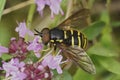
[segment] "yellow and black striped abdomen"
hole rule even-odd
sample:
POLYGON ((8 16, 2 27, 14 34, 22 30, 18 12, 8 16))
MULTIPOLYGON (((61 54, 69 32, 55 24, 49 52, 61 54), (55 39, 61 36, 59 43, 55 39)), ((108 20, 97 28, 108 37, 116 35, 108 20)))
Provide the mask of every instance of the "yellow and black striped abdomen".
POLYGON ((82 48, 85 48, 87 44, 87 38, 84 36, 85 35, 80 32, 75 30, 66 30, 68 31, 64 31, 64 38, 63 42, 67 45, 73 45, 71 46, 77 45, 82 48))
POLYGON ((76 30, 71 30, 73 29, 69 30, 61 30, 57 28, 54 28, 50 30, 50 42, 54 44, 58 44, 63 43, 66 45, 71 46, 77 45, 82 48, 85 48, 87 43, 87 38, 84 36, 85 35, 80 32, 76 30))

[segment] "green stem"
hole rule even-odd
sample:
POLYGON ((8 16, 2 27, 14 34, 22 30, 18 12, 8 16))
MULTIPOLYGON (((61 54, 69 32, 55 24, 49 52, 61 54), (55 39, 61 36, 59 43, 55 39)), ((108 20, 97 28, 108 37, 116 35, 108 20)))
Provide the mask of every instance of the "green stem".
POLYGON ((111 0, 107 0, 107 10, 109 10, 110 6, 111 0))
POLYGON ((0 21, 2 16, 2 15, 4 7, 5 7, 6 0, 0 0, 0 21))
MULTIPOLYGON (((36 8, 35 4, 31 4, 30 7, 28 14, 27 21, 26 26, 27 24, 27 28, 31 29, 31 26, 33 18, 35 12, 35 8, 36 8)), ((28 41, 29 39, 29 37, 27 36, 25 36, 25 40, 28 41)))
POLYGON ((19 9, 21 9, 29 5, 34 3, 34 0, 29 0, 22 2, 13 6, 8 8, 3 11, 3 15, 10 13, 19 9))
MULTIPOLYGON (((110 27, 110 6, 111 0, 107 0, 107 5, 106 3, 107 8, 107 12, 109 17, 107 22, 107 26, 110 27)), ((110 31, 111 33, 111 30, 110 31)))
POLYGON ((28 14, 27 21, 27 27, 31 28, 31 25, 33 18, 35 12, 36 6, 35 4, 31 4, 30 7, 28 14))

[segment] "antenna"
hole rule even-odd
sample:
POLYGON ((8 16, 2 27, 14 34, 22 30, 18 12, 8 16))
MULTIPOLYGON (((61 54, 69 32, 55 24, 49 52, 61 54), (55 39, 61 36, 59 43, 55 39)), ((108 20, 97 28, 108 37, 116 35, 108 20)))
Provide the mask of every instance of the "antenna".
POLYGON ((42 37, 42 33, 35 29, 34 30, 38 33, 33 35, 38 35, 42 37))

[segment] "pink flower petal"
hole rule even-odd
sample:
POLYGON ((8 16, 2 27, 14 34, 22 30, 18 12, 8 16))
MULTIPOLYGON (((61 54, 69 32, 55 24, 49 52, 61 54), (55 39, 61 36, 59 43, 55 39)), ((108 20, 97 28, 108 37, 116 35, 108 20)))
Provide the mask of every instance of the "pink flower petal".
POLYGON ((4 53, 8 53, 8 48, 1 46, 0 47, 0 56, 4 53))
POLYGON ((46 66, 51 62, 53 57, 51 56, 53 55, 50 55, 46 56, 42 62, 42 65, 45 66, 46 66))
POLYGON ((42 15, 43 14, 43 10, 45 7, 45 5, 48 5, 50 7, 51 13, 51 18, 54 18, 54 14, 59 14, 59 11, 63 16, 64 13, 61 8, 60 5, 60 4, 62 0, 36 0, 35 2, 37 5, 37 11, 42 15))
POLYGON ((24 38, 26 34, 31 35, 29 36, 33 36, 35 35, 31 32, 33 31, 30 31, 28 28, 27 30, 26 23, 24 22, 20 22, 22 23, 19 23, 18 27, 16 27, 15 31, 18 32, 19 32, 19 36, 23 38, 24 38))
POLYGON ((36 57, 40 57, 40 53, 39 53, 42 49, 43 47, 41 43, 39 43, 39 37, 35 37, 33 41, 34 42, 31 42, 27 48, 29 50, 33 50, 36 56, 36 57))
POLYGON ((36 52, 35 55, 37 58, 40 58, 41 55, 39 55, 41 54, 36 52))
POLYGON ((45 0, 35 0, 35 2, 37 5, 37 10, 42 17, 43 14, 43 10, 45 6, 45 0))
MULTIPOLYGON (((24 62, 19 62, 19 61, 17 58, 13 59, 15 58, 12 59, 8 62, 3 62, 2 69, 3 67, 3 71, 4 69, 6 73, 6 77, 12 76, 11 77, 11 78, 17 78, 15 79, 19 78, 21 78, 17 80, 22 80, 27 76, 20 70, 25 67, 23 66, 25 65, 24 62)), ((12 80, 13 80, 14 79, 12 79, 12 80)))
POLYGON ((38 69, 42 71, 44 68, 41 64, 40 66, 39 64, 38 69))
POLYGON ((63 73, 62 72, 62 70, 60 66, 61 62, 63 57, 61 55, 51 56, 53 55, 49 55, 47 56, 46 56, 42 62, 42 65, 47 66, 52 69, 56 69, 59 74, 63 73))
POLYGON ((57 72, 60 74, 62 74, 62 70, 60 66, 57 67, 57 72))

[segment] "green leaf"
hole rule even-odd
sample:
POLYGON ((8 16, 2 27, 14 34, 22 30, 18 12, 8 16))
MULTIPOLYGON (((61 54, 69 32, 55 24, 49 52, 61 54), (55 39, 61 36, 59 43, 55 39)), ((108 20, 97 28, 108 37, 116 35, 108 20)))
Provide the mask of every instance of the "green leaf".
POLYGON ((26 57, 28 57, 23 61, 28 62, 30 61, 35 62, 39 60, 40 59, 36 57, 34 52, 32 51, 30 51, 26 57))
POLYGON ((51 80, 72 80, 72 78, 70 74, 66 71, 65 72, 64 70, 62 74, 58 74, 52 77, 54 78, 51 80))
POLYGON ((113 73, 120 75, 120 63, 114 59, 110 58, 105 58, 102 57, 98 58, 99 63, 107 70, 113 73))
POLYGON ((112 22, 111 25, 113 28, 120 27, 120 21, 114 21, 116 22, 112 22))
POLYGON ((102 32, 102 34, 101 41, 104 46, 109 47, 112 42, 112 36, 111 35, 112 29, 110 25, 110 19, 109 12, 107 11, 103 11, 101 15, 101 20, 105 22, 106 24, 102 32))
POLYGON ((3 58, 1 59, 5 61, 11 59, 13 57, 11 55, 7 54, 2 54, 1 58, 3 58))
POLYGON ((102 11, 100 20, 104 21, 107 25, 110 23, 110 19, 109 12, 107 10, 103 10, 105 11, 102 11))
POLYGON ((4 80, 6 78, 4 76, 0 76, 0 80, 4 80))
POLYGON ((6 1, 7 0, 0 0, 0 21, 1 19, 2 14, 6 1))
POLYGON ((119 56, 117 54, 113 49, 107 48, 101 44, 100 43, 96 43, 96 44, 87 50, 88 53, 100 56, 108 57, 119 56))
POLYGON ((80 69, 79 68, 74 76, 73 75, 73 80, 94 80, 94 76, 93 78, 94 75, 89 74, 80 69))
POLYGON ((117 76, 115 76, 110 80, 120 80, 120 75, 115 75, 117 76))
POLYGON ((102 21, 98 21, 100 22, 96 22, 91 25, 83 30, 83 34, 84 32, 86 36, 87 36, 88 40, 92 40, 100 34, 103 29, 103 28, 105 25, 106 24, 102 21))
POLYGON ((103 79, 104 80, 120 80, 120 75, 112 74, 110 74, 110 75, 103 79))
MULTIPOLYGON (((112 44, 112 38, 111 33, 104 33, 101 38, 100 42, 106 47, 110 47, 112 44)), ((106 30, 107 30, 107 29, 106 28, 106 30)))

